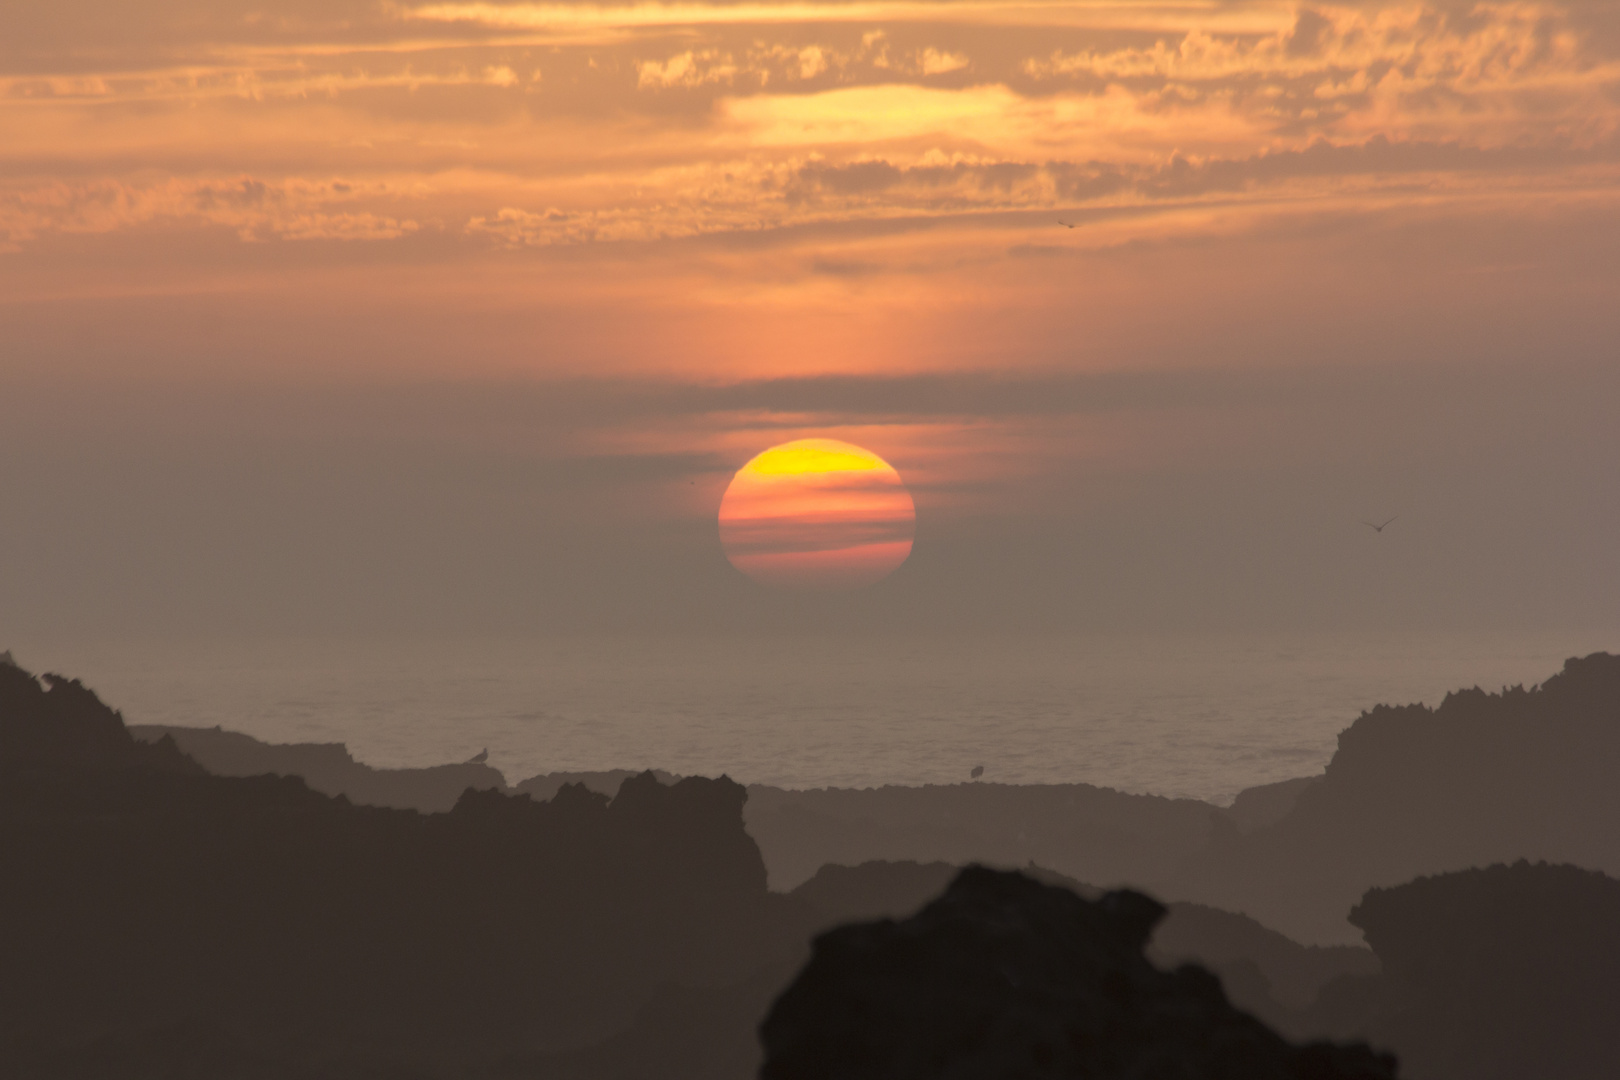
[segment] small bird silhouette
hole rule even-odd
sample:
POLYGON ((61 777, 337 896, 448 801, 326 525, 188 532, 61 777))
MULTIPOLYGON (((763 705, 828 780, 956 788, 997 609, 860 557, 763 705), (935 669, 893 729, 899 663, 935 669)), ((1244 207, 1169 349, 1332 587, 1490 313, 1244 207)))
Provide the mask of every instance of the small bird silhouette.
POLYGON ((984 768, 981 764, 972 768, 970 775, 972 779, 978 779, 984 772, 984 768))
POLYGON ((1397 519, 1398 515, 1395 515, 1380 524, 1375 524, 1364 520, 1362 523, 1373 529, 1377 533, 1381 533, 1387 525, 1397 519))
POLYGON ((485 748, 468 760, 465 764, 482 764, 486 762, 488 757, 488 749, 485 748))
POLYGON ((1057 223, 1067 228, 1072 229, 1076 228, 1078 224, 1071 224, 1058 218, 1057 223))

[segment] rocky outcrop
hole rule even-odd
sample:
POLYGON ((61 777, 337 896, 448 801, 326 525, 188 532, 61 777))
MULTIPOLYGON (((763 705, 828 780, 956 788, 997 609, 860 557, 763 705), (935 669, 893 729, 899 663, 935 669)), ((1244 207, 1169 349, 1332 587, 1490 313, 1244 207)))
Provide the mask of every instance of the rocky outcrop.
POLYGON ((811 961, 773 1007, 760 1028, 766 1054, 761 1080, 930 1080, 1009 1077, 1096 1078, 1146 1077, 1344 1080, 1384 1080, 1395 1076, 1394 1062, 1361 1046, 1293 1045, 1228 1003, 1215 976, 1193 965, 1162 972, 1144 959, 1143 948, 1165 908, 1142 894, 1120 890, 1090 902, 1061 887, 1044 885, 1018 873, 971 867, 961 872, 943 896, 902 922, 887 920, 841 927, 815 939, 811 961))
POLYGON ((1419 879, 1396 888, 1371 890, 1350 914, 1384 964, 1384 976, 1364 983, 1347 1004, 1361 1006, 1360 1023, 1336 1023, 1368 1033, 1395 1047, 1415 1075, 1430 1080, 1608 1080, 1620 1073, 1620 881, 1578 867, 1520 862, 1419 879))
MULTIPOLYGON (((448 814, 370 808, 318 793, 297 778, 209 776, 167 739, 150 744, 131 739, 117 715, 78 683, 0 667, 0 1035, 8 1077, 129 1078, 464 1076, 514 1060, 564 1054, 612 1039, 664 997, 690 989, 738 986, 797 957, 810 924, 793 900, 766 892, 764 865, 741 824, 744 788, 725 779, 660 784, 650 775, 630 779, 613 798, 566 786, 548 803, 491 791, 467 791, 448 814)), ((643 1076, 658 1076, 658 1061, 642 1061, 643 1076)))
POLYGON ((1338 750, 1321 778, 1303 787, 1287 817, 1246 834, 1233 830, 1217 833, 1208 849, 1192 857, 1167 886, 1167 894, 1246 913, 1300 941, 1357 944, 1359 935, 1344 916, 1367 888, 1395 885, 1415 877, 1523 859, 1562 862, 1620 874, 1620 744, 1620 657, 1600 653, 1566 662, 1562 671, 1531 690, 1516 686, 1491 695, 1476 689, 1449 694, 1438 708, 1379 706, 1364 714, 1340 736, 1338 750))
POLYGON ((519 782, 513 789, 542 801, 550 798, 562 787, 569 784, 581 784, 590 790, 610 794, 616 792, 624 781, 649 770, 660 783, 673 784, 683 778, 659 769, 647 770, 616 769, 601 771, 560 771, 538 775, 519 782))
POLYGON ((815 911, 823 929, 850 922, 889 918, 905 918, 942 893, 961 868, 952 864, 940 862, 931 863, 873 861, 854 866, 827 864, 790 894, 815 911))
POLYGON ((128 729, 137 740, 156 742, 166 737, 213 775, 240 777, 262 775, 297 776, 313 789, 327 795, 342 795, 356 804, 433 812, 449 811, 466 789, 505 791, 505 779, 499 771, 485 764, 453 764, 422 768, 378 769, 356 762, 342 743, 268 744, 247 735, 222 729, 136 724, 128 729))
POLYGON ((766 857, 773 889, 791 890, 829 863, 854 866, 867 861, 976 862, 1012 868, 1036 864, 1083 881, 1154 888, 1172 877, 1187 859, 1207 846, 1219 810, 1203 801, 1128 794, 1088 785, 1007 785, 982 783, 793 791, 752 785, 745 821, 766 857))
MULTIPOLYGON (((1146 949, 1148 959, 1161 968, 1172 969, 1184 963, 1197 963, 1219 976, 1226 994, 1233 1004, 1289 1034, 1310 1028, 1306 1015, 1324 987, 1342 978, 1375 975, 1381 968, 1375 955, 1366 947, 1321 947, 1300 945, 1245 916, 1191 903, 1169 903, 1166 917, 1157 925, 1146 949)), ((823 928, 853 921, 908 917, 940 894, 961 869, 944 863, 871 862, 854 867, 828 865, 790 894, 815 912, 823 928)), ((1097 899, 1103 892, 1034 866, 1023 873, 1041 882, 1066 888, 1087 899, 1097 899)))
POLYGON ((0 772, 18 775, 23 773, 92 772, 136 768, 165 772, 203 773, 202 769, 179 751, 172 740, 138 741, 131 737, 118 713, 108 708, 79 681, 48 674, 38 679, 12 662, 0 666, 0 772))
POLYGON ((1218 974, 1230 1001, 1286 1034, 1296 1034, 1309 1029, 1300 1021, 1300 1014, 1314 1005, 1324 988, 1338 980, 1376 975, 1380 969, 1379 959, 1369 948, 1358 946, 1308 946, 1300 944, 1246 916, 1184 901, 1169 903, 1167 916, 1155 931, 1146 955, 1156 964, 1167 969, 1192 961, 1218 974))
POLYGON ((1275 824, 1288 816, 1293 810, 1303 792, 1319 780, 1320 776, 1307 776, 1253 787, 1240 791, 1224 815, 1238 831, 1246 833, 1275 824))

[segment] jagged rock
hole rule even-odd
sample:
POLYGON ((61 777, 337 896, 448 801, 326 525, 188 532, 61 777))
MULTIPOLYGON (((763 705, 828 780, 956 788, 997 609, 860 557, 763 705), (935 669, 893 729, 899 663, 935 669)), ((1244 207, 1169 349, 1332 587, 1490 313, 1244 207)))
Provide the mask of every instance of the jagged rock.
POLYGON ((378 769, 356 762, 343 743, 268 744, 242 733, 222 729, 156 725, 133 725, 128 729, 135 739, 152 742, 171 737, 179 748, 213 775, 239 777, 266 775, 297 776, 315 790, 328 795, 341 795, 360 805, 443 812, 452 808, 464 790, 505 790, 505 779, 499 771, 485 764, 463 763, 420 768, 378 769))
MULTIPOLYGON (((431 814, 360 806, 315 792, 299 778, 210 776, 166 739, 152 745, 132 740, 118 715, 75 681, 0 667, 0 1055, 6 1080, 213 1080, 219 1078, 465 1077, 504 1060, 543 1061, 614 1037, 660 1000, 679 1001, 683 987, 734 987, 799 955, 810 923, 791 899, 767 893, 760 853, 742 828, 743 787, 728 780, 690 779, 666 788, 649 775, 628 780, 612 800, 579 787, 563 788, 549 804, 493 791, 466 791, 451 813, 431 814)), ((724 1061, 749 1061, 751 1030, 738 1023, 724 1061)), ((657 1061, 642 1059, 644 1076, 659 1075, 657 1061)), ((691 1012, 729 1018, 733 1008, 691 1012)), ((646 1048, 630 1039, 630 1058, 646 1048)))
MULTIPOLYGON (((601 771, 552 772, 531 777, 512 786, 513 790, 527 794, 537 801, 549 800, 565 784, 579 784, 593 791, 611 795, 617 792, 625 780, 640 774, 637 770, 624 769, 601 771)), ((672 785, 683 777, 655 768, 652 773, 661 784, 672 785)))
POLYGON ((1607 1080, 1620 1075, 1620 881, 1579 867, 1522 862, 1424 878, 1390 889, 1372 889, 1350 915, 1385 965, 1362 1028, 1397 1048, 1416 1074, 1428 1080, 1607 1080))
POLYGON ((1385 1080, 1395 1076, 1394 1061, 1362 1046, 1292 1045, 1253 1018, 1230 1007, 1215 976, 1191 964, 1163 973, 1144 959, 1143 947, 1166 908, 1140 893, 1118 890, 1091 902, 1066 889, 1041 884, 1021 874, 971 866, 960 873, 943 896, 903 923, 886 920, 837 928, 815 939, 811 962, 772 1008, 760 1030, 767 1054, 761 1080, 1007 1080, 1011 1078, 1174 1078, 1178 1080, 1385 1080))
POLYGON ((1493 694, 1476 689, 1453 692, 1438 706, 1375 706, 1340 734, 1337 752, 1321 777, 1303 787, 1287 817, 1249 833, 1218 836, 1208 850, 1189 859, 1166 889, 1167 894, 1250 915, 1298 941, 1316 944, 1359 944, 1359 936, 1344 916, 1368 888, 1398 885, 1417 877, 1524 859, 1581 865, 1620 875, 1620 700, 1620 657, 1599 653, 1566 661, 1561 672, 1534 688, 1512 687, 1493 694))
POLYGON ((952 785, 885 786, 863 789, 788 790, 752 784, 745 819, 767 862, 772 889, 792 890, 827 864, 857 865, 868 861, 906 861, 1022 867, 1034 863, 1081 881, 1155 888, 1172 876, 1183 862, 1206 846, 1216 822, 1225 820, 1223 811, 1200 800, 1125 793, 1085 784, 1004 784, 979 781, 952 785))
POLYGON ((160 771, 202 773, 202 769, 180 752, 171 739, 147 744, 131 738, 120 717, 79 681, 50 674, 37 678, 13 663, 0 665, 0 773, 28 770, 96 771, 136 767, 160 771))

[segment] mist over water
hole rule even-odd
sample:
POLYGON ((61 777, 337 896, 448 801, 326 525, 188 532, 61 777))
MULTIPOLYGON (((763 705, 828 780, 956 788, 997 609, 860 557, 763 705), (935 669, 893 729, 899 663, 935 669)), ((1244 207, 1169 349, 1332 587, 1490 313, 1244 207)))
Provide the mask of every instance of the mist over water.
POLYGON ((139 642, 17 649, 24 666, 79 676, 130 722, 222 727, 272 742, 344 742, 360 761, 384 768, 460 762, 484 748, 511 783, 542 772, 651 767, 796 788, 963 782, 974 765, 985 765, 984 780, 1006 783, 1087 783, 1129 791, 1227 802, 1242 788, 1317 772, 1332 757, 1338 733, 1374 703, 1437 703, 1453 688, 1537 683, 1557 671, 1565 657, 1620 647, 1620 635, 1575 631, 1512 635, 1421 634, 903 640, 870 638, 379 641, 139 642))

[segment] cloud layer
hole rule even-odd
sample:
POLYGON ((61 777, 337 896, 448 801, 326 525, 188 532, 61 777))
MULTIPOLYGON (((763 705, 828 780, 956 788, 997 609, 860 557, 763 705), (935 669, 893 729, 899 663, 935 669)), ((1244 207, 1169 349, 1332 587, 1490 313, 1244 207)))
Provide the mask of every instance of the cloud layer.
MULTIPOLYGON (((128 39, 106 32, 128 18, 86 2, 31 13, 0 55, 1 241, 13 249, 68 234, 140 228, 229 229, 245 239, 391 241, 425 228, 473 253, 495 245, 643 244, 718 233, 767 233, 792 246, 795 226, 921 218, 940 228, 986 213, 1052 215, 1115 207, 1164 207, 1238 193, 1261 214, 1278 201, 1331 208, 1458 200, 1509 188, 1525 197, 1603 196, 1614 190, 1620 59, 1612 13, 1554 4, 1233 5, 934 3, 342 5, 274 16, 228 4, 166 3, 128 39)), ((1136 214, 1132 234, 1176 234, 1186 226, 1163 215, 1136 214)), ((1037 223, 1010 217, 997 233, 1026 233, 1037 223)))

